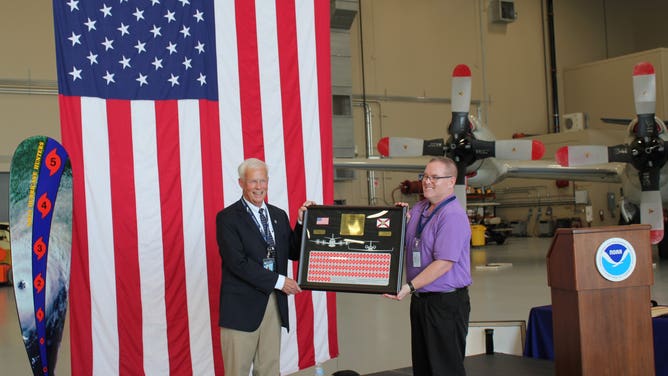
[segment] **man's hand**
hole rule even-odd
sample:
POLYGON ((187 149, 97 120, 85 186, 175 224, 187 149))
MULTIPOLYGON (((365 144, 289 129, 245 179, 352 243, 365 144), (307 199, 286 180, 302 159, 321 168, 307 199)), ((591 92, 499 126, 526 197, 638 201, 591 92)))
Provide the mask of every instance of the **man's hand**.
POLYGON ((284 285, 282 289, 283 292, 289 295, 291 295, 299 293, 302 291, 296 281, 290 278, 286 277, 284 285))
POLYGON ((410 295, 410 288, 407 284, 403 284, 401 288, 397 295, 385 294, 382 295, 385 297, 391 299, 400 301, 401 300, 408 295, 410 295))
POLYGON ((301 224, 303 221, 303 215, 305 211, 306 211, 308 206, 315 205, 315 202, 308 200, 306 201, 305 201, 299 209, 298 212, 298 222, 301 224))
POLYGON ((408 211, 409 207, 409 204, 405 202, 395 202, 395 204, 393 205, 400 207, 406 207, 407 211, 406 212, 406 220, 409 221, 410 219, 410 212, 408 211))

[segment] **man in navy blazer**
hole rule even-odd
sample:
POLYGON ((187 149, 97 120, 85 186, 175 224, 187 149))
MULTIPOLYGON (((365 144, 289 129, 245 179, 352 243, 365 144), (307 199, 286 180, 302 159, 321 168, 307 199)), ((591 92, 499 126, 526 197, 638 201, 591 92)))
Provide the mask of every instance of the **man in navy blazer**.
POLYGON ((314 202, 307 201, 299 208, 297 225, 292 230, 287 214, 282 209, 266 203, 268 180, 268 170, 266 164, 258 159, 252 158, 244 161, 238 168, 240 186, 243 192, 243 198, 216 214, 217 240, 222 261, 222 277, 220 297, 220 313, 221 341, 225 374, 233 376, 248 375, 252 364, 254 375, 268 375, 275 376, 280 374, 280 341, 281 327, 289 328, 287 295, 302 292, 297 282, 287 276, 288 259, 299 260, 303 212, 314 202))

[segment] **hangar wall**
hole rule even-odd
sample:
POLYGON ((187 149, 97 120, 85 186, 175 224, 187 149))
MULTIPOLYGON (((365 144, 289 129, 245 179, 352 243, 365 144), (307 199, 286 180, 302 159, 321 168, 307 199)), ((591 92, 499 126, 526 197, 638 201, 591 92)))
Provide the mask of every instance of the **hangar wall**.
POLYGON ((60 140, 57 97, 53 92, 47 95, 37 94, 39 86, 55 87, 56 77, 56 69, 54 35, 51 5, 49 1, 32 1, 15 3, 2 0, 0 4, 0 46, 3 52, 0 67, 0 113, 2 117, 0 128, 2 132, 0 139, 0 172, 8 171, 12 153, 18 144, 27 137, 40 133, 60 140), (29 94, 13 94, 11 88, 31 86, 36 90, 29 94))
MULTIPOLYGON (((466 63, 471 67, 473 75, 473 99, 478 103, 472 108, 499 138, 509 138, 513 133, 544 134, 549 132, 553 114, 548 52, 546 0, 515 0, 517 20, 510 23, 493 22, 490 12, 491 0, 361 0, 360 10, 350 30, 350 47, 352 66, 352 94, 357 103, 353 108, 354 148, 358 155, 364 155, 366 149, 363 111, 357 104, 363 95, 367 97, 371 111, 373 144, 383 136, 405 136, 431 138, 444 136, 449 119, 450 75, 455 64, 466 63)), ((4 51, 0 72, 0 110, 3 115, 0 142, 0 172, 7 171, 11 154, 20 141, 30 135, 43 134, 59 139, 57 96, 52 91, 44 94, 42 87, 53 87, 56 79, 52 13, 48 1, 32 2, 0 2, 0 43, 4 51), (17 85, 29 89, 18 95, 10 89, 17 85)), ((660 0, 598 0, 592 1, 554 0, 555 40, 560 114, 575 110, 563 96, 568 95, 563 80, 565 69, 585 63, 665 45, 668 40, 660 15, 668 12, 668 5, 660 0)), ((367 192, 366 172, 356 172, 357 180, 336 182, 336 199, 345 199, 350 204, 388 204, 400 199, 411 201, 417 197, 402 197, 396 189, 402 181, 416 178, 411 174, 376 173, 372 180, 379 190, 371 199, 367 192)))
MULTIPOLYGON (((450 76, 455 64, 464 63, 471 67, 473 79, 472 98, 475 102, 471 108, 499 139, 509 138, 515 133, 534 135, 539 138, 553 131, 554 110, 551 89, 549 54, 547 1, 515 0, 517 20, 510 23, 493 22, 490 0, 423 1, 415 2, 363 0, 357 17, 351 28, 351 50, 353 66, 353 94, 359 103, 364 93, 372 113, 371 144, 386 136, 430 138, 444 137, 450 120, 450 76)), ((658 13, 668 10, 668 4, 653 0, 638 3, 615 0, 586 1, 561 0, 553 2, 559 115, 579 111, 587 112, 585 98, 574 94, 581 91, 565 82, 565 74, 570 68, 645 49, 666 45, 668 36, 656 26, 639 25, 647 13, 658 13)), ((335 191, 338 199, 346 199, 349 204, 389 204, 398 200, 412 202, 419 197, 402 195, 397 189, 404 180, 415 180, 415 174, 380 172, 369 175, 359 170, 354 181, 337 181, 335 191), (367 179, 371 179, 375 192, 368 194, 367 179)), ((543 197, 566 196, 573 200, 575 190, 588 190, 595 210, 595 225, 617 224, 617 214, 608 210, 607 193, 612 192, 619 199, 619 184, 575 182, 564 188, 557 188, 554 181, 508 179, 493 187, 501 192, 521 189, 543 197), (597 215, 600 209, 605 211, 602 221, 597 215), (605 192, 599 198, 594 192, 605 192)), ((622 143, 625 132, 602 127, 602 132, 573 136, 551 137, 544 159, 552 159, 556 147, 568 143, 622 143)), ((365 129, 362 107, 354 106, 356 152, 365 157, 365 129)), ((584 223, 584 205, 569 204, 551 207, 553 218, 580 217, 584 223)), ((527 219, 528 208, 501 208, 497 212, 509 221, 527 219)), ((625 72, 618 80, 598 81, 605 92, 607 85, 631 83, 630 72, 625 72)), ((632 99, 626 106, 618 107, 618 102, 610 103, 610 108, 630 109, 625 118, 634 116, 632 99)), ((627 96, 633 97, 629 86, 627 96)))

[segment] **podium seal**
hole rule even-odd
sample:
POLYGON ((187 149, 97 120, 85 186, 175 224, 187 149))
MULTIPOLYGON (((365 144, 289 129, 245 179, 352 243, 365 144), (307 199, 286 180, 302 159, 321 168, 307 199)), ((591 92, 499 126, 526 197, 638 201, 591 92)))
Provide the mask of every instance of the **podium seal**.
POLYGON ((598 272, 606 279, 610 281, 617 282, 625 280, 631 275, 635 268, 636 264, 636 253, 632 245, 624 239, 620 238, 610 238, 603 242, 598 248, 596 254, 596 264, 598 272))

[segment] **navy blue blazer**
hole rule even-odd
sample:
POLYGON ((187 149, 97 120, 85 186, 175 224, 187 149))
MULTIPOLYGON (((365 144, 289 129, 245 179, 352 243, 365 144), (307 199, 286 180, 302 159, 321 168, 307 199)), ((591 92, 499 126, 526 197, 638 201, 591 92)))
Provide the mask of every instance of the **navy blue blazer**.
POLYGON ((219 323, 221 327, 250 332, 258 328, 262 320, 270 294, 275 291, 282 326, 289 329, 287 296, 284 292, 274 289, 279 274, 287 276, 288 259, 299 260, 302 226, 297 224, 293 231, 290 226, 287 214, 280 208, 267 204, 268 210, 274 233, 276 253, 276 273, 263 268, 263 260, 267 255, 267 246, 263 236, 247 207, 239 200, 218 213, 216 219, 216 235, 222 262, 222 276, 220 296, 219 323))

